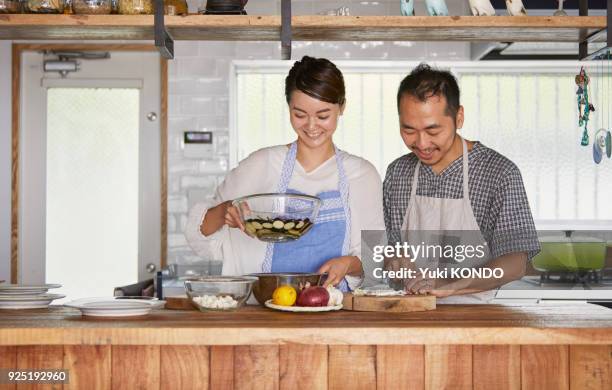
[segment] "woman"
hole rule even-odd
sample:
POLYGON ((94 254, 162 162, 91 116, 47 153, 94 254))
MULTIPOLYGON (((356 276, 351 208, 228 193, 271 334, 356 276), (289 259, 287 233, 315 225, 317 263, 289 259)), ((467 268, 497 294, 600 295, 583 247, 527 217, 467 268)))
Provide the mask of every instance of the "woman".
POLYGON ((223 259, 223 275, 238 275, 259 272, 308 272, 329 273, 325 285, 334 284, 345 290, 357 288, 363 279, 364 273, 360 258, 361 244, 361 230, 384 230, 381 180, 375 168, 368 161, 339 150, 335 147, 332 138, 345 106, 345 88, 342 74, 330 60, 304 57, 293 65, 285 81, 285 93, 290 115, 290 121, 298 139, 290 145, 279 145, 258 150, 243 160, 227 176, 216 192, 212 207, 206 204, 198 204, 191 210, 186 236, 193 249, 204 258, 223 259), (234 199, 254 193, 290 192, 317 196, 323 200, 320 213, 325 215, 325 219, 317 219, 312 229, 300 239, 289 243, 267 244, 246 236, 237 209, 230 204, 234 199))

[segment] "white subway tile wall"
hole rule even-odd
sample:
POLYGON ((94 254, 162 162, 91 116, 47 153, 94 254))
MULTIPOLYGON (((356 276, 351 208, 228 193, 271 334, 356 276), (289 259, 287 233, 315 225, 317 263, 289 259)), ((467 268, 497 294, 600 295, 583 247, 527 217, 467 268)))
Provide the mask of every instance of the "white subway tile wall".
MULTIPOLYGON (((168 195, 168 262, 187 264, 203 261, 211 261, 211 272, 219 272, 219 264, 212 259, 202 259, 195 255, 183 238, 183 232, 188 210, 193 204, 212 197, 215 189, 227 172, 229 164, 229 85, 230 65, 232 60, 247 60, 280 59, 280 43, 274 42, 175 41, 175 59, 169 62, 168 72, 169 76, 168 195), (183 154, 183 131, 213 131, 214 147, 212 155, 202 159, 188 159, 183 154)), ((294 42, 292 59, 298 59, 305 55, 329 58, 333 60, 357 59, 412 60, 436 59, 469 60, 470 48, 468 43, 356 42, 294 42)), ((315 14, 330 9, 348 5, 351 15, 399 15, 399 0, 359 1, 292 0, 292 8, 295 15, 315 14)), ((272 15, 280 13, 280 0, 250 0, 245 9, 252 15, 272 15)), ((467 2, 449 1, 447 3, 453 15, 468 15, 467 2)), ((188 3, 190 12, 197 12, 199 6, 204 5, 206 0, 190 1, 188 3)), ((416 11, 420 16, 425 14, 424 0, 416 0, 416 11)))

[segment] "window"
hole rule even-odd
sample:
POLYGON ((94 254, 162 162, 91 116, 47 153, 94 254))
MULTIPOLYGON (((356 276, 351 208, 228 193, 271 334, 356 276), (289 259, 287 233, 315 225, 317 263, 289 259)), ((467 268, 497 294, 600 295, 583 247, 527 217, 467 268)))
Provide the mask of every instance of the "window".
MULTIPOLYGON (((592 146, 580 146, 582 129, 578 128, 574 76, 584 63, 570 61, 548 62, 525 62, 435 63, 439 68, 449 68, 457 75, 467 118, 460 134, 469 139, 478 140, 508 157, 520 168, 534 217, 540 229, 564 226, 590 228, 603 225, 612 226, 612 210, 608 200, 612 191, 612 160, 606 159, 598 166, 592 161, 592 146)), ((336 143, 342 149, 365 158, 372 162, 383 178, 389 163, 408 151, 399 137, 396 97, 398 83, 417 64, 392 62, 339 62, 335 64, 344 72, 347 91, 347 106, 335 136, 336 143)), ((291 65, 274 61, 250 62, 235 61, 231 95, 230 165, 234 166, 251 152, 265 146, 287 143, 295 138, 290 125, 284 94, 284 79, 291 65)), ((591 142, 597 129, 612 127, 611 74, 596 63, 586 63, 592 78, 590 96, 596 107, 589 123, 591 142)))

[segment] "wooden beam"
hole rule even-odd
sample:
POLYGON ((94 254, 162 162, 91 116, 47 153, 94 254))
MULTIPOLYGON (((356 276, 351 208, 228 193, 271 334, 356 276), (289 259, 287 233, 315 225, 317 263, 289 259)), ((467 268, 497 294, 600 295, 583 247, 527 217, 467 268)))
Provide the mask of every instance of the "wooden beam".
MULTIPOLYGON (((606 27, 606 16, 569 16, 565 17, 543 16, 456 16, 440 17, 418 16, 413 17, 393 16, 293 16, 291 26, 292 40, 337 41, 500 41, 504 42, 527 41, 581 42, 585 37, 606 27)), ((46 15, 17 14, 0 16, 0 39, 93 39, 150 40, 154 39, 153 16, 147 15, 46 15)), ((186 16, 165 16, 165 27, 175 40, 281 41, 281 16, 240 16, 190 15, 186 16)))

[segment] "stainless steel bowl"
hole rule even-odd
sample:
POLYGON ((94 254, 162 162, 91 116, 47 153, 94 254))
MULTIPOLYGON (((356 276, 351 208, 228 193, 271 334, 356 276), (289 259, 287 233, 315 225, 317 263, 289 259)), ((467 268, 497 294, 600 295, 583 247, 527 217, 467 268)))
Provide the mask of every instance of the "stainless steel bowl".
POLYGON ((312 286, 319 285, 323 275, 314 273, 298 273, 289 272, 285 273, 262 273, 250 274, 258 279, 253 285, 253 294, 259 303, 264 306, 266 301, 272 299, 273 292, 278 287, 282 285, 291 285, 297 290, 304 288, 308 282, 312 286))

